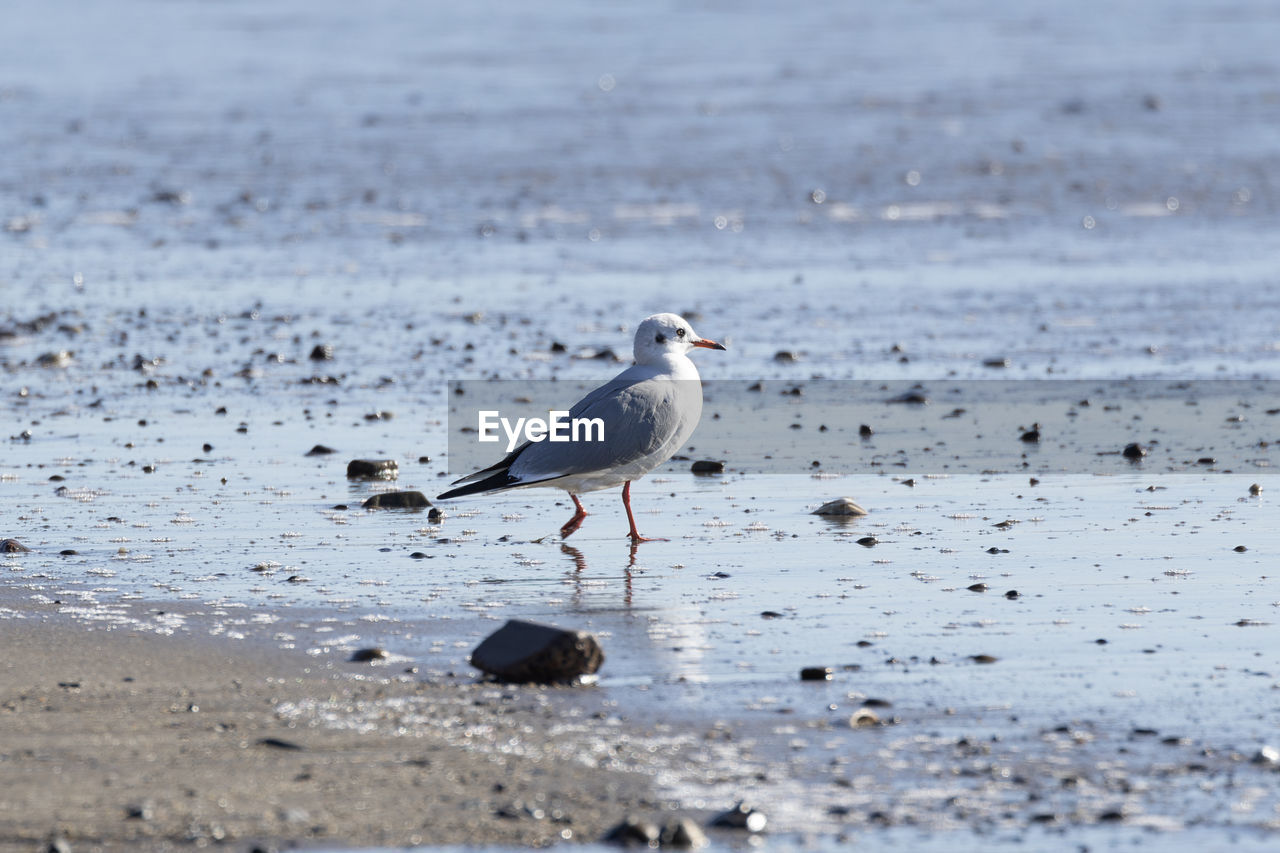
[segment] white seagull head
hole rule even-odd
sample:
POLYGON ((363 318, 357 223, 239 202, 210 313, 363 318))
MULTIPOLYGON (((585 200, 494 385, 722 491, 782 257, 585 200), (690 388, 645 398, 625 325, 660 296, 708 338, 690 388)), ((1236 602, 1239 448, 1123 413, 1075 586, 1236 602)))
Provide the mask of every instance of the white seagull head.
POLYGON ((725 351, 724 346, 714 341, 698 336, 687 321, 678 315, 670 313, 654 314, 642 321, 638 327, 634 343, 634 357, 638 364, 655 364, 667 355, 686 355, 691 349, 698 347, 725 351))

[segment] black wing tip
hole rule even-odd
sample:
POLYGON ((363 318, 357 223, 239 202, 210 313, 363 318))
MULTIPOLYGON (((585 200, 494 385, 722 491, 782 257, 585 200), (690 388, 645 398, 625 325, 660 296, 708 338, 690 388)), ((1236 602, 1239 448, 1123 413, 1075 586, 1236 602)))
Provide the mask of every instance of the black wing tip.
POLYGON ((485 492, 500 490, 516 484, 517 480, 504 470, 484 479, 458 487, 437 495, 436 500, 445 500, 485 492))

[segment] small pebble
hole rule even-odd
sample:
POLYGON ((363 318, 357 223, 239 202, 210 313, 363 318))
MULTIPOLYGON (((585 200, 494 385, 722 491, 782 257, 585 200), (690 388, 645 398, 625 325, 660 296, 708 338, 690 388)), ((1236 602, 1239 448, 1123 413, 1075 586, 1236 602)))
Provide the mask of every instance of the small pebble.
POLYGON ((388 656, 386 651, 380 647, 366 647, 354 651, 348 659, 349 662, 364 663, 385 660, 388 656))
POLYGON ((1260 484, 1255 483, 1250 485, 1249 490, 1249 494, 1253 496, 1257 496, 1261 494, 1262 490, 1260 484))
POLYGON ((850 498, 842 497, 826 502, 811 514, 830 516, 857 517, 867 515, 867 511, 850 498))
POLYGON ((833 669, 830 667, 806 667, 801 670, 800 675, 801 680, 806 681, 824 681, 833 679, 833 669))
POLYGON ((721 460, 697 460, 691 464, 691 472, 697 474, 717 474, 724 473, 726 465, 725 461, 721 460))
POLYGON ((1147 455, 1148 451, 1145 447, 1135 442, 1127 445, 1123 449, 1122 454, 1125 458, 1133 460, 1141 459, 1147 455))

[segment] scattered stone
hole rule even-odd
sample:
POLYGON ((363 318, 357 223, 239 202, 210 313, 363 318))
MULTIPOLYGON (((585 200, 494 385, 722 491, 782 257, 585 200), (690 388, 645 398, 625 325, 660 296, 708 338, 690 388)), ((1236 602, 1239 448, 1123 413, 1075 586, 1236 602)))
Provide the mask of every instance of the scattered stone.
POLYGON ((761 617, 767 619, 782 618, 783 614, 776 611, 768 610, 760 612, 761 617))
POLYGON ((1020 593, 1015 589, 1010 589, 1004 594, 1005 598, 1010 600, 1014 600, 1020 597, 1020 593))
POLYGON ((308 358, 313 361, 324 361, 333 360, 334 356, 334 350, 331 344, 317 344, 311 351, 308 358))
POLYGON ((1233 548, 1233 552, 1242 553, 1247 552, 1248 548, 1244 545, 1238 545, 1233 548))
POLYGON ((64 368, 70 365, 74 358, 74 354, 66 350, 60 350, 60 351, 44 353, 37 357, 36 362, 39 366, 47 368, 64 368))
POLYGON ((471 665, 503 681, 522 683, 548 683, 569 682, 596 672, 605 659, 597 640, 590 634, 519 620, 510 620, 500 629, 487 637, 470 655, 471 665))
POLYGON ((988 590, 988 585, 981 582, 968 585, 967 590, 973 592, 984 592, 988 590))
POLYGON ((357 459, 349 462, 347 469, 347 479, 369 479, 392 480, 398 478, 398 462, 394 460, 379 460, 357 459))
POLYGON ((149 821, 153 819, 154 815, 154 806, 149 802, 144 802, 139 804, 135 804, 125 807, 126 819, 145 821, 149 821))
POLYGON ((259 745, 275 749, 294 751, 299 751, 304 749, 304 747, 294 742, 272 737, 265 737, 255 742, 259 745))
POLYGON ((314 456, 328 455, 338 452, 336 449, 320 444, 316 444, 305 455, 309 457, 314 456))
POLYGON ((388 421, 394 418, 394 413, 383 410, 378 410, 364 415, 364 419, 367 421, 388 421))
POLYGON ((1122 452, 1122 457, 1133 460, 1141 459, 1148 454, 1148 449, 1139 443, 1134 442, 1126 445, 1122 452))
POLYGON ((73 556, 78 555, 78 551, 71 549, 65 549, 59 552, 61 556, 73 556))
POLYGON ((377 661, 386 660, 388 656, 387 652, 382 647, 366 647, 354 651, 348 659, 349 662, 362 663, 368 663, 377 661))
POLYGON ((661 846, 683 849, 698 849, 706 846, 709 842, 707 836, 698 825, 688 818, 678 818, 667 823, 661 832, 659 842, 661 846))
POLYGON ((1255 483, 1250 485, 1249 490, 1249 494, 1253 496, 1257 496, 1261 494, 1262 488, 1259 483, 1255 483))
POLYGON ((1280 750, 1270 745, 1264 745, 1257 751, 1251 759, 1252 763, 1273 766, 1280 764, 1280 750))
POLYGON ((1020 435, 1020 441, 1027 443, 1038 443, 1040 439, 1040 427, 1038 423, 1032 425, 1031 429, 1027 430, 1020 435))
POLYGON ((776 352, 773 360, 778 363, 785 364, 795 363, 799 360, 797 355, 793 351, 781 350, 776 352))
POLYGON ((741 829, 754 833, 763 831, 767 824, 767 818, 764 813, 745 803, 740 801, 731 808, 712 819, 711 825, 715 827, 741 829))
POLYGON ((27 553, 32 550, 15 539, 11 538, 0 540, 0 553, 27 553))
POLYGON ((888 399, 886 402, 892 404, 926 405, 930 403, 930 399, 924 392, 917 390, 912 390, 888 399))
POLYGON ((856 540, 856 544, 869 548, 879 544, 879 540, 873 536, 866 536, 856 540))
POLYGON ((431 522, 437 522, 442 521, 444 517, 444 513, 437 507, 432 507, 428 512, 428 520, 431 522))
POLYGON ((803 681, 827 681, 833 679, 833 669, 830 667, 806 667, 801 670, 799 678, 803 681))
POLYGON ((977 664, 990 664, 994 663, 999 659, 994 656, 986 654, 970 655, 970 660, 977 664))
POLYGON ((366 509, 390 508, 403 509, 418 509, 430 507, 430 502, 422 492, 416 491, 398 491, 375 494, 362 502, 362 507, 366 509))
POLYGON ((864 707, 859 709, 852 714, 848 722, 851 728, 869 727, 879 725, 881 721, 879 717, 874 712, 869 709, 864 707))
POLYGON ((984 359, 982 363, 984 367, 993 368, 1007 368, 1010 364, 1010 360, 1006 357, 994 357, 990 358, 984 359))
POLYGON ((692 463, 691 468, 692 473, 699 474, 719 474, 724 473, 726 465, 725 461, 721 460, 697 460, 692 463))
POLYGON ((661 831, 657 825, 650 821, 629 815, 607 832, 603 840, 626 846, 636 845, 654 848, 658 846, 661 836, 661 831))
POLYGON ((859 428, 859 434, 861 438, 870 438, 874 433, 873 429, 868 424, 861 424, 859 428))
POLYGON ((825 503, 812 513, 818 515, 848 517, 858 517, 868 515, 867 511, 849 497, 841 497, 825 503))
POLYGON ((993 546, 987 549, 985 553, 994 554, 992 555, 1009 553, 1009 549, 1003 549, 993 546))

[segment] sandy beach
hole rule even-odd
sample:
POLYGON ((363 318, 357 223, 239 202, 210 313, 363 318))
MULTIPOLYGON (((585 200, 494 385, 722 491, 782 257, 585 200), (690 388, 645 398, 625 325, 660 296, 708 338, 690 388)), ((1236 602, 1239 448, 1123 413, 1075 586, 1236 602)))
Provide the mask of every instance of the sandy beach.
POLYGON ((227 845, 232 849, 304 846, 404 846, 424 844, 492 844, 541 846, 558 841, 596 839, 627 813, 663 815, 664 803, 652 799, 643 775, 610 769, 555 732, 558 710, 551 690, 517 689, 470 683, 433 686, 389 667, 311 665, 302 655, 282 653, 259 644, 201 641, 140 631, 96 629, 37 615, 0 624, 6 659, 0 672, 0 850, 30 852, 54 838, 64 839, 73 851, 188 850, 227 845), (343 710, 377 706, 357 730, 298 722, 283 710, 311 703, 343 710), (393 710, 406 702, 434 720, 432 725, 402 724, 393 710), (505 745, 502 755, 479 746, 505 745))

